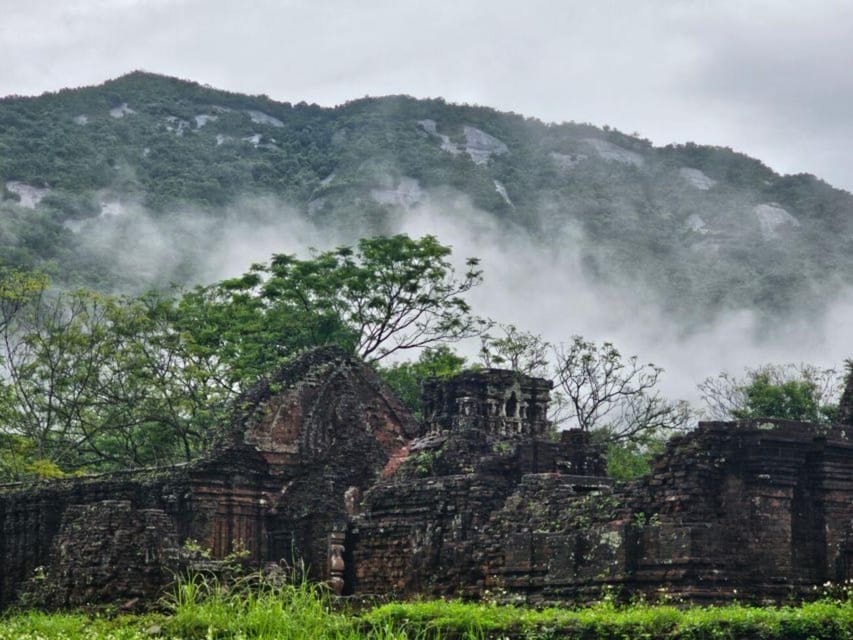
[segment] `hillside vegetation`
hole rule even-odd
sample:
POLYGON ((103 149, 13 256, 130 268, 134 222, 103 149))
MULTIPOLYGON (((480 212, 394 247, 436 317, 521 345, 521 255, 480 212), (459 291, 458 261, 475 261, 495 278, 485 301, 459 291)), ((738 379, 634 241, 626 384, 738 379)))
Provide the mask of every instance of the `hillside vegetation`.
MULTIPOLYGON (((689 144, 659 148, 636 136, 583 124, 550 124, 493 109, 399 96, 359 99, 334 108, 285 103, 215 90, 194 83, 137 71, 97 87, 66 90, 33 98, 10 97, 0 100, 0 256, 7 265, 42 268, 61 284, 134 291, 171 282, 196 282, 204 277, 200 265, 229 216, 251 221, 261 214, 247 202, 272 197, 272 218, 278 209, 351 241, 359 237, 396 230, 401 216, 426 215, 437 207, 459 216, 482 210, 510 234, 527 234, 543 246, 571 246, 581 252, 579 264, 591 282, 640 287, 670 312, 690 323, 706 320, 720 309, 753 308, 772 318, 815 311, 853 278, 853 252, 848 251, 853 223, 853 197, 809 175, 779 176, 759 161, 727 149, 689 144), (152 271, 139 256, 165 232, 181 249, 172 261, 152 271)), ((262 237, 265 219, 256 225, 262 237)))

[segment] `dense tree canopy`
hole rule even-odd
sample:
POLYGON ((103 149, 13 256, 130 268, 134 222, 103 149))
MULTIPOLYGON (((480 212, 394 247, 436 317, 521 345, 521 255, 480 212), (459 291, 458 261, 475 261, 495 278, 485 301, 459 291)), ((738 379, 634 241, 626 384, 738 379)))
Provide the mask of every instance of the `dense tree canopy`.
POLYGON ((49 289, 45 276, 9 270, 0 277, 0 356, 6 375, 0 390, 0 476, 15 477, 24 474, 56 475, 71 471, 169 463, 193 458, 208 449, 221 433, 234 398, 302 350, 325 344, 337 344, 374 363, 396 352, 427 346, 417 363, 385 370, 411 404, 419 401, 413 388, 426 376, 458 371, 464 362, 443 346, 429 346, 473 334, 478 324, 463 296, 481 280, 476 259, 468 260, 465 275, 457 281, 450 263, 450 249, 429 236, 419 239, 397 236, 364 239, 355 247, 343 247, 302 259, 280 254, 241 277, 170 296, 151 293, 138 296, 112 296, 88 290, 65 292, 49 289))
POLYGON ((259 371, 269 367, 270 346, 287 353, 299 346, 335 342, 346 346, 368 362, 377 362, 391 354, 476 335, 480 324, 463 296, 482 279, 476 258, 467 259, 465 274, 458 280, 449 259, 451 249, 429 235, 416 240, 402 234, 361 239, 355 247, 341 247, 302 259, 289 255, 275 255, 269 263, 256 265, 241 277, 196 290, 184 298, 192 319, 185 328, 202 342, 212 344, 218 352, 235 352, 250 360, 244 366, 259 371))
POLYGON ((148 295, 138 298, 114 297, 87 291, 66 293, 44 290, 35 293, 9 320, 0 334, 3 362, 7 376, 0 402, 0 430, 24 446, 34 468, 54 468, 68 471, 168 463, 192 458, 212 444, 216 428, 237 388, 231 385, 219 360, 194 350, 176 329, 173 301, 148 295))
POLYGON ((404 403, 419 420, 423 418, 423 403, 422 394, 424 381, 432 379, 447 379, 461 372, 466 369, 467 362, 465 358, 458 355, 448 345, 441 345, 437 347, 428 347, 421 352, 417 360, 413 361, 398 362, 380 367, 378 372, 394 390, 404 403))

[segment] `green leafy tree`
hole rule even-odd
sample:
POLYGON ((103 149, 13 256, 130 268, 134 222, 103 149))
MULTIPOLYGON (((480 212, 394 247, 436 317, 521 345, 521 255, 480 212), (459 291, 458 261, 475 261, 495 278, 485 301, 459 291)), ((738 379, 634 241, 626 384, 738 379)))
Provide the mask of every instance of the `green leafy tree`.
MULTIPOLYGON (((193 458, 210 447, 225 424, 229 405, 239 393, 304 349, 327 343, 340 344, 375 363, 390 353, 426 346, 411 380, 457 370, 465 362, 446 348, 433 345, 474 333, 476 322, 462 296, 481 279, 473 259, 463 279, 456 280, 447 258, 451 250, 429 236, 418 240, 396 236, 362 240, 356 248, 344 247, 303 260, 278 255, 267 265, 259 265, 242 277, 187 292, 177 298, 148 294, 136 297, 109 296, 86 290, 65 293, 48 290, 46 278, 13 271, 0 280, 0 346, 7 379, 0 389, 0 433, 14 440, 14 451, 3 464, 8 469, 39 474, 169 463, 193 458)), ((395 379, 406 380, 405 366, 395 379)))
POLYGON ((86 447, 94 435, 91 422, 94 385, 92 381, 99 376, 108 336, 102 324, 103 310, 93 299, 80 295, 58 296, 42 291, 3 330, 3 356, 9 382, 0 411, 3 427, 11 433, 23 435, 33 444, 35 459, 52 461, 62 466, 76 463, 81 449, 86 447))
POLYGON ((217 370, 224 383, 239 389, 246 389, 262 377, 270 373, 304 349, 325 344, 336 344, 351 348, 356 340, 352 332, 333 312, 308 308, 293 301, 271 300, 258 293, 255 274, 250 274, 243 278, 225 281, 208 287, 200 287, 183 294, 176 302, 174 325, 191 354, 217 370))
MULTIPOLYGON (((404 234, 363 239, 354 246, 316 253, 308 260, 289 255, 275 255, 268 264, 256 265, 245 275, 197 292, 197 300, 213 303, 212 309, 220 318, 208 325, 227 341, 226 349, 255 361, 264 357, 253 353, 259 344, 278 346, 296 327, 301 327, 305 344, 319 344, 332 341, 346 346, 368 362, 375 362, 400 351, 426 347, 476 335, 479 325, 463 295, 482 281, 477 259, 468 259, 465 274, 458 280, 449 259, 452 250, 432 236, 412 239, 404 234)), ((207 311, 212 308, 202 304, 200 309, 207 311)))
POLYGON ((0 482, 10 482, 18 479, 31 471, 34 458, 32 454, 32 443, 25 437, 0 431, 0 482))
POLYGON ((745 399, 745 407, 733 411, 734 416, 741 419, 748 418, 771 417, 792 420, 799 420, 816 423, 822 420, 821 406, 816 393, 816 387, 812 382, 805 380, 790 380, 775 385, 767 374, 760 374, 744 389, 745 399))
POLYGON ((725 372, 705 380, 698 386, 710 417, 717 419, 775 418, 825 424, 834 421, 837 411, 837 401, 842 385, 842 378, 835 369, 824 369, 804 364, 787 364, 783 365, 767 365, 753 369, 747 369, 744 378, 738 378, 725 372))
POLYGON ((479 354, 481 363, 488 368, 505 368, 522 373, 526 375, 539 376, 547 375, 549 360, 548 356, 551 345, 538 335, 518 329, 515 325, 509 324, 504 325, 500 324, 496 328, 503 334, 495 336, 491 332, 481 335, 481 348, 479 354))
POLYGON ((34 473, 53 465, 59 470, 99 469, 167 463, 190 459, 211 445, 235 390, 222 373, 221 364, 195 352, 174 328, 173 303, 153 296, 123 298, 82 291, 59 294, 45 290, 32 297, 0 331, 6 379, 0 399, 0 430, 8 437, 27 442, 17 448, 34 473))
POLYGON ((403 402, 413 413, 419 419, 423 419, 422 385, 425 380, 434 379, 447 379, 463 371, 466 367, 466 359, 458 355, 445 345, 423 349, 417 361, 397 363, 391 365, 378 367, 379 374, 394 390, 403 402))
POLYGON ((221 358, 198 349, 181 330, 174 301, 154 294, 147 294, 136 298, 107 298, 106 303, 106 318, 113 354, 101 371, 102 377, 99 394, 109 408, 105 415, 107 424, 122 425, 122 429, 108 429, 102 444, 122 458, 136 464, 157 463, 191 459, 212 446, 224 427, 231 402, 242 389, 232 381, 221 358))
POLYGON ((662 452, 665 447, 666 441, 665 434, 657 434, 645 438, 642 442, 626 440, 612 442, 606 447, 607 469, 607 475, 615 479, 626 481, 640 477, 647 474, 651 471, 651 463, 654 456, 662 452))
POLYGON ((43 294, 49 284, 49 280, 46 274, 16 269, 2 268, 0 272, 0 329, 5 330, 15 319, 22 309, 43 294))

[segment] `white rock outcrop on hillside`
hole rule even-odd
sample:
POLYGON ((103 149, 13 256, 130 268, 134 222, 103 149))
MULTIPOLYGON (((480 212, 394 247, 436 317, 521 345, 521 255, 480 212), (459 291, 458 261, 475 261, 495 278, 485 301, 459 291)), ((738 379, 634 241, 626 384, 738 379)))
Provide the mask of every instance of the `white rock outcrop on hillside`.
POLYGON ((586 154, 577 153, 573 154, 567 154, 556 152, 550 152, 549 156, 554 162, 558 168, 564 171, 569 171, 588 158, 586 154))
POLYGON ((644 165, 644 159, 640 154, 629 150, 604 140, 593 138, 588 138, 583 141, 588 145, 604 160, 617 162, 638 167, 644 165))
POLYGON ((185 130, 190 129, 190 122, 172 115, 165 118, 166 122, 165 126, 166 130, 174 133, 178 136, 182 136, 185 130))
POLYGON ((509 152, 509 148, 500 140, 489 134, 474 127, 470 127, 466 125, 462 129, 465 134, 465 151, 471 158, 475 164, 486 164, 493 155, 499 156, 509 152))
POLYGON ((109 115, 114 118, 119 119, 124 117, 128 115, 136 113, 135 110, 131 109, 126 102, 118 106, 110 109, 109 115))
POLYGON ((718 183, 701 171, 697 169, 686 167, 679 168, 679 175, 692 186, 700 190, 708 190, 718 183))
POLYGON ((480 165, 486 165, 492 156, 505 154, 509 152, 507 145, 499 139, 477 128, 467 125, 463 127, 465 142, 464 147, 453 143, 447 135, 439 133, 437 129, 437 123, 429 118, 416 122, 428 135, 441 139, 441 149, 456 156, 461 153, 467 153, 474 163, 480 165))
POLYGON ((457 155, 461 152, 457 146, 449 140, 449 136, 437 132, 437 124, 434 120, 428 119, 418 121, 418 124, 426 133, 441 140, 440 148, 445 151, 453 155, 457 155))
POLYGON ((199 114, 194 117, 196 124, 197 130, 203 127, 209 122, 213 122, 218 120, 218 116, 214 115, 206 114, 199 114))
POLYGON ((44 197, 50 193, 50 189, 37 187, 17 181, 8 181, 5 186, 8 191, 19 196, 19 200, 18 204, 23 207, 31 209, 35 209, 44 197))
POLYGON ((497 180, 493 180, 497 192, 503 199, 508 205, 514 208, 515 206, 509 197, 506 187, 502 183, 497 180))
POLYGON ((240 139, 251 144, 257 148, 259 145, 262 138, 262 134, 257 133, 250 136, 244 137, 240 139))
POLYGON ((758 220, 761 232, 765 239, 771 239, 777 236, 781 228, 788 227, 800 227, 801 223, 791 214, 777 203, 764 203, 755 206, 752 211, 758 220))
POLYGON ((465 125, 463 129, 466 141, 465 146, 465 150, 475 164, 482 165, 487 164, 492 155, 502 155, 509 152, 507 145, 497 138, 474 127, 465 125))
POLYGON ((246 110, 246 114, 250 117, 251 121, 254 123, 276 127, 283 127, 284 123, 280 120, 263 112, 255 110, 246 110))
MULTIPOLYGON (((381 188, 375 188, 370 191, 371 198, 375 201, 380 204, 400 207, 404 209, 409 209, 423 201, 424 197, 424 192, 418 180, 405 176, 400 178, 399 182, 395 185, 381 188)), ((390 179, 386 182, 391 182, 390 179)))
POLYGON ((435 120, 429 119, 417 120, 417 124, 427 133, 434 136, 439 136, 437 129, 437 124, 435 120))

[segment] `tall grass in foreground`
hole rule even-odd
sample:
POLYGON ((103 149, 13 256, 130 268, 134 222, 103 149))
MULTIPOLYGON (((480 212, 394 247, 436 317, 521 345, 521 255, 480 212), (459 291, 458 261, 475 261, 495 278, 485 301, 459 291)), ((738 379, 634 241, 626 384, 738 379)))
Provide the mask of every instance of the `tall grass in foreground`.
POLYGON ((441 600, 381 605, 357 614, 334 607, 326 589, 303 580, 278 583, 250 576, 225 584, 214 577, 198 574, 181 579, 164 604, 169 613, 107 618, 73 614, 24 613, 0 619, 0 640, 151 640, 168 638, 178 640, 453 640, 519 639, 642 640, 853 640, 853 596, 849 591, 842 595, 799 606, 763 607, 740 605, 677 608, 673 606, 640 604, 621 606, 609 599, 589 607, 543 609, 441 600))
POLYGON ((365 638, 380 640, 406 640, 420 636, 406 633, 405 625, 396 625, 396 630, 386 621, 358 624, 355 618, 332 609, 327 589, 301 578, 290 582, 271 582, 252 575, 241 578, 226 587, 216 577, 197 574, 180 580, 172 595, 165 600, 172 614, 166 625, 170 634, 177 638, 192 640, 242 639, 277 640, 345 640, 365 638))

